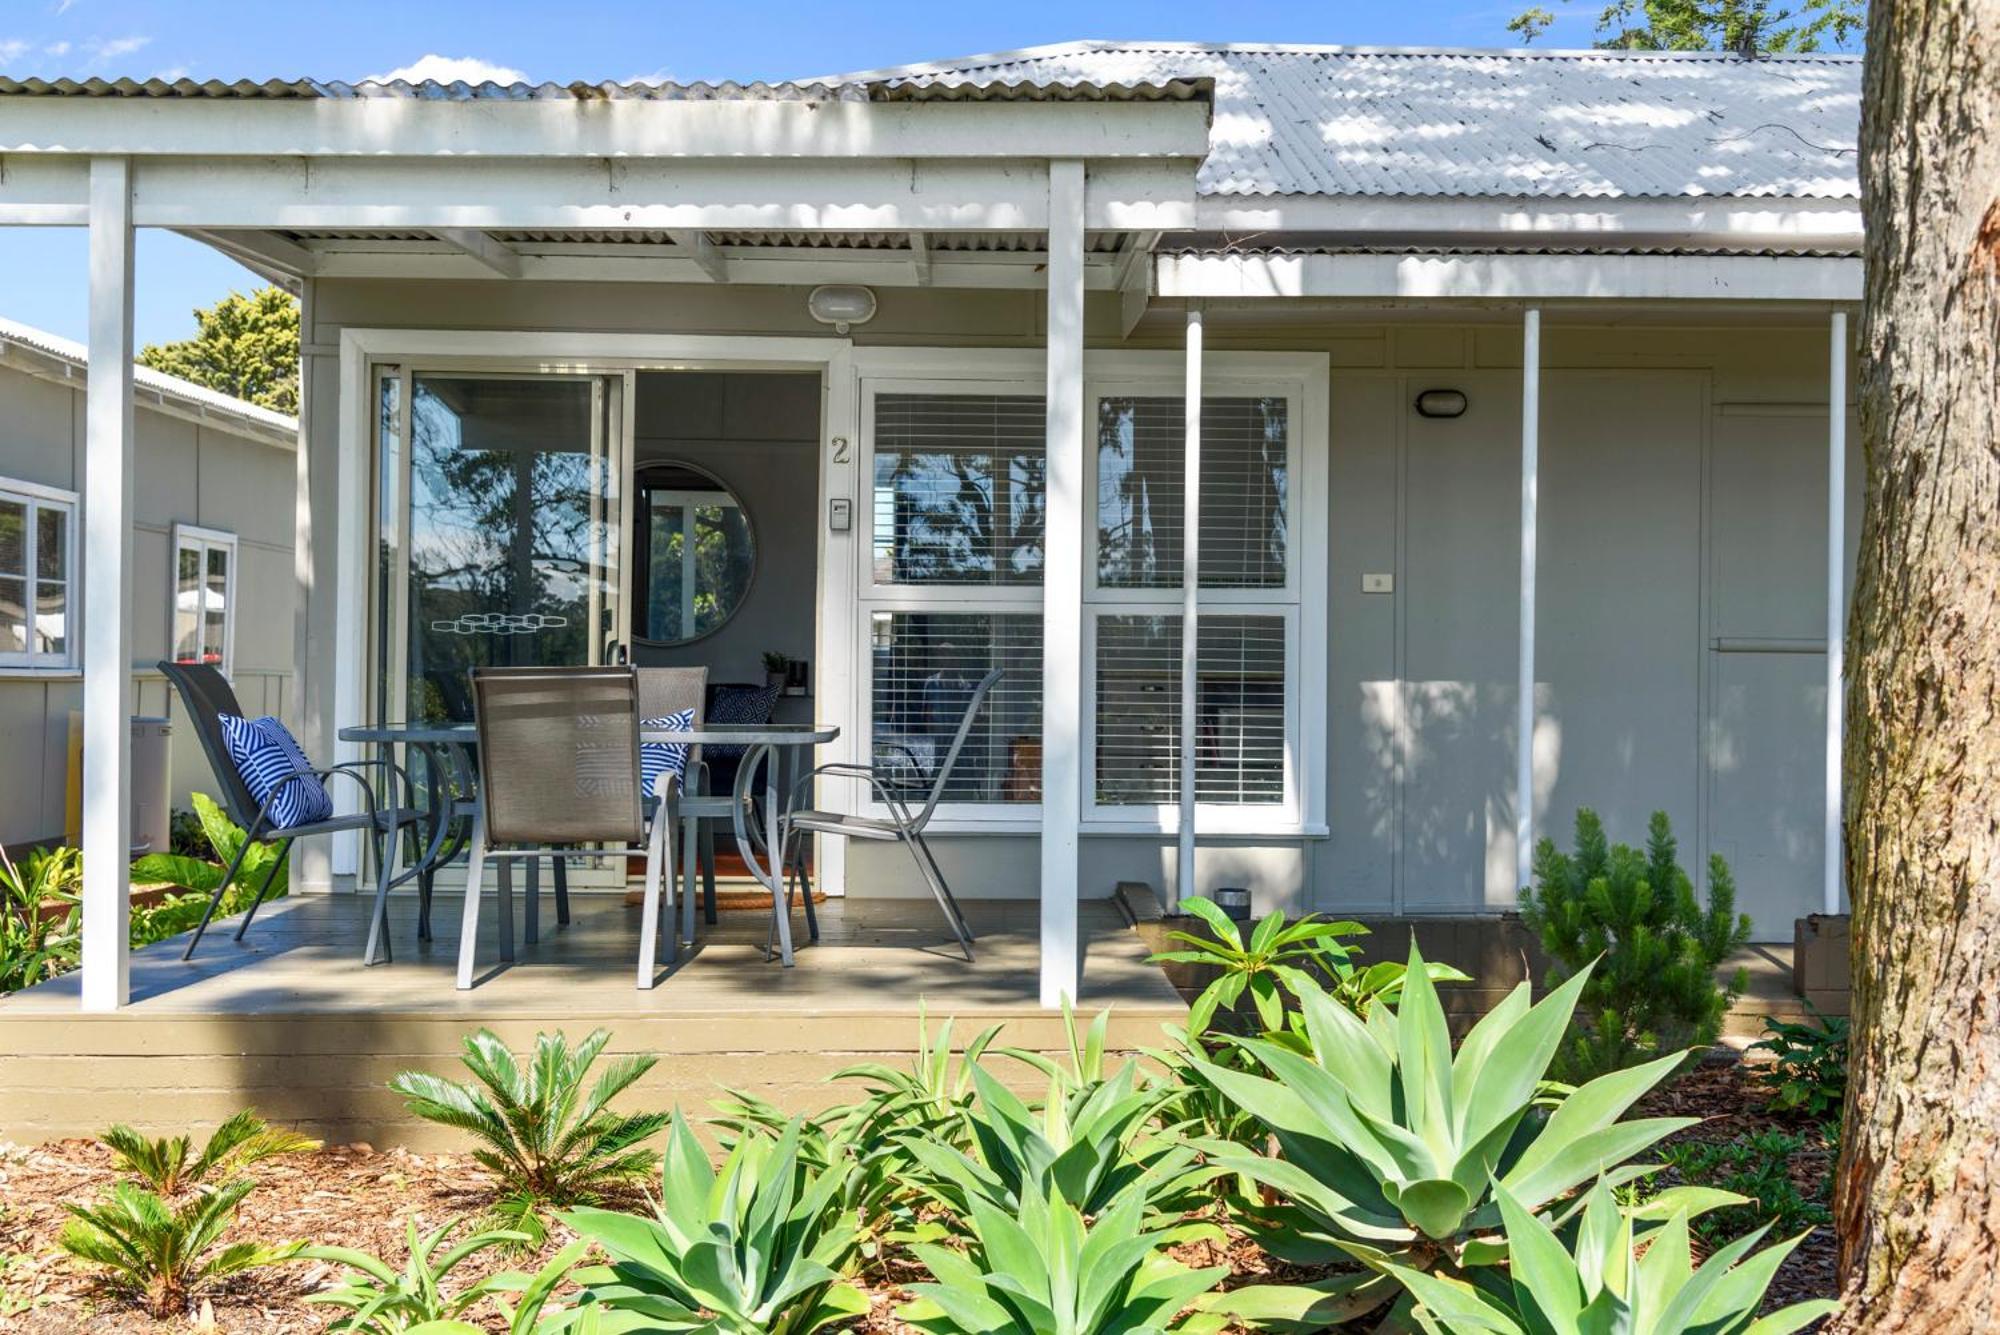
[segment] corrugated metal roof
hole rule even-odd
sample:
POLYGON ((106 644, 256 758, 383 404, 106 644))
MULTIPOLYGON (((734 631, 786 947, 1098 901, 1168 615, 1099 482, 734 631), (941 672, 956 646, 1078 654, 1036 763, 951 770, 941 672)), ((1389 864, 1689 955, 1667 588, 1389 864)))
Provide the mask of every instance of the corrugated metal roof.
POLYGON ((1030 80, 1158 83, 1195 78, 1213 79, 1215 105, 1209 153, 1200 171, 1199 190, 1209 195, 1858 198, 1857 151, 1861 65, 1857 57, 1820 55, 1744 58, 1718 54, 1250 46, 1089 41, 838 76, 841 81, 963 88, 1030 80))
MULTIPOLYGON (((134 386, 179 401, 184 408, 237 419, 246 424, 290 436, 297 432, 297 419, 195 383, 135 363, 133 370, 134 386)), ((80 372, 88 372, 88 350, 84 345, 18 321, 0 316, 0 345, 14 345, 70 365, 80 372)))
POLYGON ((1210 89, 1200 78, 1175 78, 1159 84, 1129 81, 992 79, 974 82, 854 81, 680 83, 558 82, 525 83, 408 81, 248 80, 22 79, 0 76, 0 95, 263 100, 398 98, 432 101, 595 101, 618 100, 667 101, 903 102, 910 101, 1184 101, 1206 99, 1210 89))

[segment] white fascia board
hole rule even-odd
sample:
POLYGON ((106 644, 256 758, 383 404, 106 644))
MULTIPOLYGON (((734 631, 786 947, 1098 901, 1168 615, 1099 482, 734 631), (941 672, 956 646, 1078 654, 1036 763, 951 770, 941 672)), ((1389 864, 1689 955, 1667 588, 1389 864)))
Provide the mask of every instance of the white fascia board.
MULTIPOLYGON (((150 158, 135 163, 135 221, 141 226, 299 230, 805 230, 1046 230, 1045 164, 1029 160, 639 160, 617 159, 271 158, 150 158)), ((1091 230, 1187 230, 1194 222, 1194 162, 1092 162, 1086 189, 1086 227, 1091 230)), ((9 159, 0 180, 0 224, 78 225, 89 221, 83 190, 87 159, 9 159)))
MULTIPOLYGON (((1010 252, 1005 254, 932 252, 927 277, 920 276, 905 251, 862 252, 792 251, 767 254, 757 247, 723 248, 732 285, 812 286, 824 283, 855 283, 889 288, 928 286, 957 289, 1043 289, 1042 252, 1010 252)), ((713 284, 713 275, 696 261, 667 250, 632 246, 596 247, 521 249, 519 279, 529 281, 713 284)), ((386 245, 378 249, 349 241, 316 252, 316 277, 332 279, 493 279, 494 273, 470 257, 438 247, 386 245)), ((1117 284, 1113 257, 1093 255, 1086 261, 1085 284, 1089 291, 1111 291, 1117 284)))
POLYGON ((1441 300, 1537 301, 1596 300, 1859 302, 1862 296, 1862 260, 1853 258, 1706 255, 1329 255, 1162 256, 1157 260, 1156 293, 1163 298, 1335 298, 1408 301, 1441 300))
POLYGON ((245 100, 18 96, 0 100, 0 153, 194 157, 649 158, 835 159, 1178 158, 1196 162, 1208 152, 1209 106, 1202 102, 872 102, 609 100, 439 101, 398 98, 245 100))
POLYGON ((1197 231, 1255 237, 1257 245, 1283 245, 1283 232, 1338 237, 1356 244, 1520 244, 1526 240, 1560 238, 1570 243, 1613 242, 1622 246, 1699 243, 1744 249, 1801 248, 1859 250, 1863 235, 1860 205, 1852 200, 1699 197, 1644 199, 1330 197, 1322 196, 1205 196, 1197 202, 1197 231))

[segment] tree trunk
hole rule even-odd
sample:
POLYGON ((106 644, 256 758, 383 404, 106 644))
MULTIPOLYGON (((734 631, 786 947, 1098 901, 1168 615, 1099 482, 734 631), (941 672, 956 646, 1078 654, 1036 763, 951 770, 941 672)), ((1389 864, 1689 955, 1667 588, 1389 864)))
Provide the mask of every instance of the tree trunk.
POLYGON ((1835 1210, 1847 1307, 1835 1326, 1844 1331, 1972 1332, 2000 1327, 2000 0, 1874 0, 1868 30, 1861 169, 1867 235, 1865 341, 1861 410, 1868 494, 1850 634, 1852 672, 1847 709, 1847 864, 1854 905, 1855 1039, 1835 1210))

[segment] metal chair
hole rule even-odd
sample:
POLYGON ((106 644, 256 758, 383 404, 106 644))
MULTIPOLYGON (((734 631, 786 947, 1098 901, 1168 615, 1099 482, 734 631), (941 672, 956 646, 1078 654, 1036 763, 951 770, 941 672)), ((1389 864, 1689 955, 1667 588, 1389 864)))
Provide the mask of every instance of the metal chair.
MULTIPOLYGON (((674 896, 683 911, 682 935, 691 941, 694 936, 694 891, 697 874, 701 877, 708 923, 716 922, 715 846, 711 820, 731 815, 731 795, 709 793, 707 768, 701 745, 690 747, 678 802, 682 851, 679 887, 674 896)), ((640 718, 662 718, 687 710, 693 711, 693 725, 698 731, 704 724, 707 695, 707 667, 637 667, 640 718)))
POLYGON ((922 834, 937 809, 973 727, 993 687, 1005 675, 1002 668, 987 673, 974 688, 945 755, 928 776, 928 790, 921 807, 913 813, 903 795, 910 785, 895 781, 884 767, 846 763, 823 764, 801 779, 794 795, 795 801, 816 778, 827 775, 867 780, 876 799, 889 813, 887 817, 862 816, 812 809, 794 810, 786 820, 787 910, 790 903, 791 874, 795 874, 810 905, 812 891, 800 835, 818 833, 905 844, 969 961, 973 958, 973 934, 948 886, 938 862, 922 834))
POLYGON ((240 868, 250 843, 279 844, 278 854, 236 932, 235 939, 242 940, 296 838, 363 830, 372 836, 377 872, 376 896, 364 959, 367 966, 392 957, 385 923, 388 891, 411 875, 393 876, 389 851, 399 846, 402 829, 422 823, 422 813, 412 807, 378 807, 374 787, 364 773, 372 768, 385 772, 392 786, 400 780, 406 798, 413 792, 407 773, 388 759, 356 760, 313 772, 321 781, 337 776, 353 780, 362 790, 363 812, 301 826, 275 828, 268 826, 270 802, 298 775, 277 784, 261 803, 253 799, 224 743, 219 717, 224 714, 245 716, 226 678, 212 665, 160 661, 157 665, 178 693, 222 794, 224 810, 247 836, 232 856, 182 957, 192 956, 240 868))
MULTIPOLYGON (((470 846, 456 984, 461 991, 472 986, 486 860, 499 858, 499 956, 504 963, 514 959, 511 890, 507 861, 643 855, 647 869, 636 986, 652 988, 659 936, 662 871, 670 854, 670 831, 678 815, 678 782, 667 782, 651 822, 641 789, 637 676, 630 666, 579 668, 474 668, 471 674, 481 799, 470 846)), ((670 937, 670 958, 678 958, 678 934, 670 937)))

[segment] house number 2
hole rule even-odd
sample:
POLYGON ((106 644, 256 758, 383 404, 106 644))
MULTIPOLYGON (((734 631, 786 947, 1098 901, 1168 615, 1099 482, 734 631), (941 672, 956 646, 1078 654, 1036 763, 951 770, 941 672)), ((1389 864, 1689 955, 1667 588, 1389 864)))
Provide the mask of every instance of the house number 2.
POLYGON ((836 464, 847 464, 850 460, 850 450, 848 438, 841 436, 834 436, 832 440, 832 462, 836 464))

